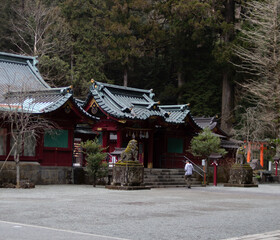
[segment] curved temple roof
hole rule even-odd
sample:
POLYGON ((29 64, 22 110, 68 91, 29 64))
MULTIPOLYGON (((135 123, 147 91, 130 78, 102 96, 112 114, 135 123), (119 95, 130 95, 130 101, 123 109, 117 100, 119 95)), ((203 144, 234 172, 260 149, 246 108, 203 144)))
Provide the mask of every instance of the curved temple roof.
POLYGON ((71 102, 79 112, 88 117, 96 120, 97 118, 87 113, 78 103, 73 97, 73 93, 71 87, 55 88, 51 88, 42 78, 36 66, 37 62, 36 57, 17 55, 0 52, 0 111, 5 111, 14 110, 29 113, 40 114, 54 111, 63 106, 67 101, 71 101, 71 102))
MULTIPOLYGON (((154 116, 160 117, 168 123, 182 124, 186 122, 187 117, 191 118, 191 121, 195 123, 193 120, 187 105, 160 105, 160 103, 153 100, 154 96, 153 90, 147 90, 135 88, 119 86, 105 83, 98 82, 94 82, 90 89, 90 94, 82 107, 86 107, 89 103, 92 97, 93 97, 101 109, 111 116, 120 119, 133 119, 144 120, 154 116)), ((198 129, 200 127, 197 125, 198 129)))
POLYGON ((0 109, 2 110, 17 109, 21 109, 22 112, 34 113, 38 114, 39 113, 45 113, 53 111, 57 109, 63 105, 72 97, 72 93, 71 88, 68 87, 64 88, 57 88, 42 90, 35 91, 13 92, 9 92, 4 95, 5 99, 0 103, 0 109))
POLYGON ((19 55, 11 54, 0 52, 0 100, 2 100, 4 94, 10 91, 28 91, 32 90, 35 91, 49 89, 50 87, 42 78, 36 66, 37 62, 36 57, 30 57, 19 55))

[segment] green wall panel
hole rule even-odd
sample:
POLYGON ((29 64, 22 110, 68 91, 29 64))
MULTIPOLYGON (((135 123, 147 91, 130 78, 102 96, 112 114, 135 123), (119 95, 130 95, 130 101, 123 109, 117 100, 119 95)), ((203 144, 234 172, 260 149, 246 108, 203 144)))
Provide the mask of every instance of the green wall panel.
POLYGON ((45 133, 44 138, 44 147, 51 147, 64 148, 68 148, 68 130, 56 130, 49 133, 45 133))
POLYGON ((168 138, 168 153, 183 153, 183 139, 177 138, 168 138))

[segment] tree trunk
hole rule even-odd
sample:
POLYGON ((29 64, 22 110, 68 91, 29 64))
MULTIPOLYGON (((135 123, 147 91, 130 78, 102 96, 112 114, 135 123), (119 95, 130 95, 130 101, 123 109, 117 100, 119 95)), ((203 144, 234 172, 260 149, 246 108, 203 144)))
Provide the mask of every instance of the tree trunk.
POLYGON ((229 78, 229 74, 228 72, 224 72, 223 77, 222 100, 221 123, 221 129, 227 133, 229 133, 232 127, 232 117, 233 99, 233 93, 232 86, 231 82, 229 78))
POLYGON ((128 68, 126 64, 124 67, 124 77, 123 81, 124 80, 123 84, 126 88, 128 85, 128 68))
POLYGON ((16 188, 20 188, 20 170, 19 161, 19 157, 17 153, 16 160, 16 188))
POLYGON ((96 175, 94 175, 93 178, 93 187, 96 187, 96 175))
POLYGON ((182 71, 178 71, 177 73, 178 81, 178 88, 182 87, 184 83, 184 80, 182 71))
MULTIPOLYGON (((185 82, 184 79, 184 75, 182 71, 183 70, 178 70, 177 72, 178 88, 180 89, 182 87, 185 82)), ((177 103, 180 104, 181 101, 180 101, 182 97, 182 91, 180 90, 179 95, 177 99, 177 103)))
MULTIPOLYGON (((228 70, 227 67, 224 69, 223 78, 222 97, 222 101, 221 122, 221 129, 228 133, 231 131, 232 127, 232 123, 231 118, 232 120, 233 100, 233 88, 230 77, 229 68, 228 70)), ((228 24, 233 23, 234 25, 235 19, 235 4, 234 0, 225 0, 224 5, 225 3, 225 19, 228 24)), ((229 43, 232 39, 233 37, 233 33, 226 33, 224 37, 225 44, 229 43)))

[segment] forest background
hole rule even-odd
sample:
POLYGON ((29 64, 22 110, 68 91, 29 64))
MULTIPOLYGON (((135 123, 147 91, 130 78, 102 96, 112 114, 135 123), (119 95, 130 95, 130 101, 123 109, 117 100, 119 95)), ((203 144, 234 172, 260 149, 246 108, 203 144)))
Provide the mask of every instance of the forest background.
POLYGON ((232 53, 232 46, 238 42, 239 29, 242 22, 242 9, 243 2, 238 0, 103 0, 1 0, 0 9, 0 51, 38 56, 39 63, 38 67, 45 80, 53 87, 73 85, 75 96, 81 99, 85 98, 91 79, 99 81, 132 87, 148 89, 153 89, 159 101, 163 104, 181 104, 190 103, 191 112, 193 116, 218 116, 223 130, 230 132, 238 117, 236 107, 242 99, 236 97, 239 93, 239 84, 244 78, 244 73, 239 73, 231 62, 239 62, 238 58, 232 53))

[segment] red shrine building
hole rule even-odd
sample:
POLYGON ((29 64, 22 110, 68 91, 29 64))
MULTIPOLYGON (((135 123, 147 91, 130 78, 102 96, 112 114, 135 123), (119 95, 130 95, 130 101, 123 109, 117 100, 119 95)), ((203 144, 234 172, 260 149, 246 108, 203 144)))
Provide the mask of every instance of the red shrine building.
POLYGON ((146 90, 120 86, 97 82, 93 82, 86 100, 82 106, 85 111, 100 119, 93 126, 93 130, 99 133, 102 137, 102 144, 104 148, 108 147, 107 151, 112 154, 117 149, 126 147, 129 140, 134 139, 138 140, 139 157, 139 161, 143 163, 146 168, 180 168, 184 165, 182 156, 188 154, 186 150, 189 149, 190 141, 194 135, 202 129, 194 120, 187 105, 160 105, 160 103, 154 100, 154 94, 152 90, 146 90))
MULTIPOLYGON (((23 167, 23 176, 28 172, 26 176, 36 183, 65 183, 75 166, 83 166, 83 161, 79 142, 98 137, 111 159, 116 159, 131 139, 136 139, 138 143, 139 155, 139 160, 147 168, 183 168, 185 155, 195 161, 196 160, 188 151, 192 137, 206 127, 210 127, 214 133, 218 135, 226 148, 234 148, 227 139, 227 135, 218 128, 214 118, 193 118, 187 104, 181 105, 162 105, 154 99, 155 95, 152 90, 147 90, 120 86, 93 81, 85 102, 74 98, 71 87, 57 88, 52 88, 43 80, 36 66, 37 62, 36 58, 4 53, 0 53, 0 114, 12 108, 19 108, 23 111, 49 119, 57 124, 57 129, 53 130, 54 134, 45 133, 35 140, 26 140, 22 149, 20 160, 23 167), (24 165, 28 166, 29 171, 24 171, 24 165)), ((13 164, 13 154, 11 150, 13 143, 11 136, 11 126, 2 118, 2 114, 0 128, 0 167, 7 163, 13 164)))
POLYGON ((39 115, 50 120, 57 125, 57 129, 52 130, 52 135, 47 132, 36 139, 32 138, 28 138, 28 132, 24 132, 22 152, 20 154, 20 160, 22 167, 22 178, 29 178, 35 182, 48 183, 65 183, 67 176, 71 175, 72 169, 74 132, 77 125, 83 123, 94 124, 98 119, 84 111, 73 96, 71 87, 57 88, 51 88, 43 79, 39 73, 36 66, 37 62, 36 58, 4 53, 0 53, 0 169, 5 164, 0 175, 0 180, 10 177, 13 169, 14 158, 13 141, 11 134, 12 128, 11 124, 7 123, 3 117, 7 111, 13 111, 23 115, 26 113, 34 115, 39 115), (6 176, 4 173, 6 168, 6 176))

